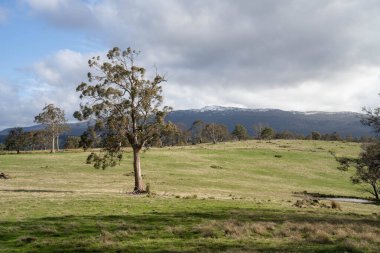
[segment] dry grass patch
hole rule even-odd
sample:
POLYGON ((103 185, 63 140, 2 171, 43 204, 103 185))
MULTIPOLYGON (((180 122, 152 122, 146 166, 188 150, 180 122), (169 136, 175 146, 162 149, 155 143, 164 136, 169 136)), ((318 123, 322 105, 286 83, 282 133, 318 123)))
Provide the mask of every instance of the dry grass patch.
POLYGON ((273 222, 254 222, 234 220, 226 221, 209 221, 197 226, 194 230, 203 237, 216 238, 225 237, 229 237, 234 239, 245 240, 256 237, 260 238, 287 239, 294 242, 313 244, 330 244, 341 243, 351 249, 358 249, 358 247, 371 251, 380 247, 380 239, 379 237, 380 229, 375 226, 367 225, 360 225, 352 223, 348 224, 337 224, 326 222, 310 223, 312 222, 285 222, 281 224, 277 224, 273 222))
POLYGON ((195 233, 199 233, 202 237, 209 238, 218 238, 220 233, 219 227, 220 229, 219 222, 215 221, 208 221, 208 222, 201 224, 195 227, 193 230, 195 233))

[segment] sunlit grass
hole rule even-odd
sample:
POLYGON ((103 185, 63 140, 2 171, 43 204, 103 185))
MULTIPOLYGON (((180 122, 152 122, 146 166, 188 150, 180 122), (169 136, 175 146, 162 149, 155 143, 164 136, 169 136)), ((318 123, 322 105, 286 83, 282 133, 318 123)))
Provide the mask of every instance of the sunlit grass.
MULTIPOLYGON (((10 175, 12 179, 0 181, 0 252, 58 252, 62 251, 83 252, 115 251, 130 252, 179 252, 237 252, 261 250, 268 251, 331 251, 376 251, 380 246, 378 237, 380 224, 380 206, 349 203, 340 203, 341 211, 329 208, 299 208, 292 206, 300 196, 293 193, 302 191, 345 196, 370 197, 360 186, 350 184, 349 178, 352 172, 342 172, 336 169, 337 163, 329 152, 333 151, 344 156, 357 156, 360 151, 359 144, 351 143, 312 141, 248 141, 180 147, 153 148, 142 154, 143 181, 150 184, 153 194, 146 196, 132 196, 128 194, 133 188, 131 154, 128 150, 120 166, 99 171, 85 163, 87 153, 77 151, 52 154, 39 152, 19 155, 0 155, 0 171, 10 175)), ((323 201, 329 207, 329 201, 323 201)))

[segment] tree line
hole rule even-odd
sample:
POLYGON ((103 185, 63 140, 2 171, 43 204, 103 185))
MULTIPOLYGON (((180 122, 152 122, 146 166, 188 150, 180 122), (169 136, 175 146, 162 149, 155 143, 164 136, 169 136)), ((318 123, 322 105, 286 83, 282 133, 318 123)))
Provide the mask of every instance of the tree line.
MULTIPOLYGON (((254 135, 249 135, 246 126, 239 124, 235 125, 234 129, 230 132, 224 124, 209 123, 199 120, 195 120, 189 129, 181 123, 173 123, 169 121, 161 126, 157 133, 149 142, 149 146, 160 147, 171 146, 194 145, 204 143, 213 143, 246 140, 251 139, 264 140, 279 139, 339 141, 361 142, 366 143, 375 141, 374 137, 364 137, 357 138, 350 135, 343 137, 338 133, 322 134, 317 131, 313 131, 308 135, 304 135, 285 130, 277 132, 272 128, 265 124, 254 124, 252 128, 254 135)), ((75 149, 82 148, 85 150, 93 148, 101 148, 105 146, 106 139, 105 132, 100 128, 95 125, 89 127, 79 136, 67 136, 63 141, 63 145, 59 144, 61 135, 69 131, 70 129, 63 111, 51 104, 44 108, 42 113, 36 116, 36 122, 40 122, 45 125, 45 129, 30 131, 26 132, 21 128, 15 128, 10 130, 4 144, 0 144, 0 150, 16 151, 18 154, 22 151, 39 150, 45 150, 50 149, 50 152, 59 151, 61 146, 65 149, 75 149)), ((120 146, 125 147, 129 146, 127 141, 120 146)))

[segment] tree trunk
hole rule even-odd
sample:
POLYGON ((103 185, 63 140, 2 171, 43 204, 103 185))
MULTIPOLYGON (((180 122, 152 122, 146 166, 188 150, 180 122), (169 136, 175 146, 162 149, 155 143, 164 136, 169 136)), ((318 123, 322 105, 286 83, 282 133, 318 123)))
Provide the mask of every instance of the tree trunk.
POLYGON ((372 185, 374 192, 375 197, 378 201, 379 199, 379 195, 378 190, 376 184, 374 184, 372 185))
POLYGON ((57 138, 56 141, 57 151, 59 151, 59 133, 56 138, 57 138))
POLYGON ((140 157, 139 154, 140 149, 136 147, 133 147, 133 152, 134 158, 133 162, 134 170, 135 182, 134 193, 142 193, 146 190, 144 190, 142 178, 141 173, 140 157))
POLYGON ((49 153, 54 153, 55 151, 55 137, 53 133, 52 138, 51 152, 49 153))

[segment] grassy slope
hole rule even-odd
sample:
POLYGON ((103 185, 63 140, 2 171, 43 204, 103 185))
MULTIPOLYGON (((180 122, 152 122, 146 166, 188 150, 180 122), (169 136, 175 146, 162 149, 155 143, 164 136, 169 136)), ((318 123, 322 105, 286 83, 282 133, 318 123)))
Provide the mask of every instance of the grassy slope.
POLYGON ((312 208, 300 209, 292 206, 298 197, 291 193, 302 191, 351 196, 368 197, 359 186, 354 186, 349 181, 350 173, 338 171, 329 151, 333 150, 339 155, 356 156, 360 150, 358 144, 333 142, 301 141, 278 141, 266 142, 249 141, 241 142, 158 149, 152 149, 142 155, 144 181, 150 183, 154 195, 140 197, 125 195, 126 190, 132 190, 133 180, 131 174, 131 153, 127 154, 122 166, 99 171, 84 163, 87 153, 0 155, 0 171, 10 174, 14 178, 0 181, 0 252, 89 251, 167 251, 212 252, 222 251, 235 252, 255 250, 274 251, 375 251, 380 245, 378 235, 380 231, 379 206, 347 203, 341 203, 342 211, 323 208, 312 208))

